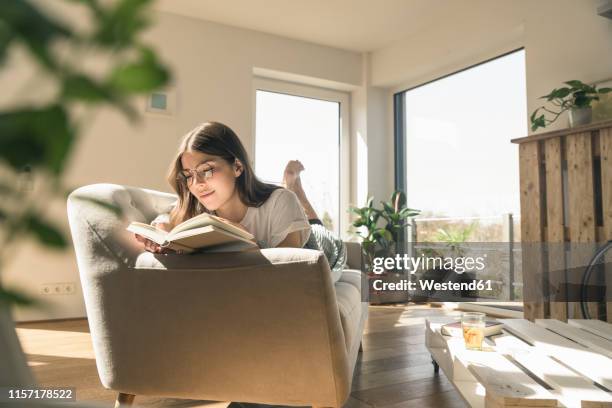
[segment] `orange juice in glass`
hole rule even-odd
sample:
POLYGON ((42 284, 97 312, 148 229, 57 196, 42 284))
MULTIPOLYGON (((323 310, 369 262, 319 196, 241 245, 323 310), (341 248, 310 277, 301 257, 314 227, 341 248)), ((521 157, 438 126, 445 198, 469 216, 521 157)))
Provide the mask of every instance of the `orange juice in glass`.
POLYGON ((462 314, 461 321, 464 340, 467 349, 472 350, 482 350, 482 344, 484 336, 485 318, 485 314, 477 312, 466 312, 462 314))

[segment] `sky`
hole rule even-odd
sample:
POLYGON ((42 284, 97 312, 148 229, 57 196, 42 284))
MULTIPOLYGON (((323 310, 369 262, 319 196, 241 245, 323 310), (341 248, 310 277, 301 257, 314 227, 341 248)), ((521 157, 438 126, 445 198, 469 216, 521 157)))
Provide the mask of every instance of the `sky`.
POLYGON ((525 54, 522 50, 406 92, 405 97, 407 171, 407 200, 410 207, 451 217, 474 216, 495 216, 510 212, 520 215, 518 159, 518 146, 510 143, 510 139, 526 136, 528 132, 526 99, 525 54))

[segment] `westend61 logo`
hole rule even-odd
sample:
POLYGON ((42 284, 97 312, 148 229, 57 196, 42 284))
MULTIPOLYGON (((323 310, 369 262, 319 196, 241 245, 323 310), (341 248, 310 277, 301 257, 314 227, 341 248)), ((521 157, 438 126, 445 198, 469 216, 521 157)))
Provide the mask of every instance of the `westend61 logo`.
POLYGON ((402 255, 398 254, 394 257, 378 257, 374 258, 372 271, 376 274, 381 274, 388 270, 401 270, 410 271, 411 274, 415 274, 417 270, 422 269, 428 270, 431 269, 440 269, 451 270, 459 274, 475 270, 482 271, 485 267, 484 260, 486 256, 474 257, 465 256, 449 257, 428 257, 423 254, 419 257, 410 257, 406 254, 402 255))

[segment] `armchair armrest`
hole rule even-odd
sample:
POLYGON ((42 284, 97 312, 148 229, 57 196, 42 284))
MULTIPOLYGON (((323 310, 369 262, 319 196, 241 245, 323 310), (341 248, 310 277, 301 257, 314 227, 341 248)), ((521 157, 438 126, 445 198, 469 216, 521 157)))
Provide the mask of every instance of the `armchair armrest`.
POLYGON ((105 387, 128 393, 215 400, 233 400, 274 404, 341 406, 350 391, 350 365, 328 263, 321 251, 291 248, 272 248, 238 253, 206 253, 187 255, 142 253, 133 265, 112 272, 86 276, 83 282, 91 328, 99 374, 105 387), (201 384, 208 384, 204 391, 201 384))

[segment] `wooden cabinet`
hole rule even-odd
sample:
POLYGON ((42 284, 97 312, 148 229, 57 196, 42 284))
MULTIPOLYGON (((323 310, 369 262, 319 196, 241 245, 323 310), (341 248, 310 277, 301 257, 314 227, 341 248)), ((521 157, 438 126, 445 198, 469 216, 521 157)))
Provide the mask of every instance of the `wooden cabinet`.
MULTIPOLYGON (((523 250, 523 270, 525 317, 531 320, 550 317, 566 321, 568 317, 580 317, 579 304, 570 292, 560 297, 564 301, 554 301, 551 296, 561 290, 572 290, 572 286, 580 283, 580 277, 587 263, 598 247, 612 238, 612 120, 574 128, 543 133, 512 140, 519 145, 519 158, 521 214, 521 238, 523 250)), ((612 270, 605 270, 608 303, 604 307, 608 321, 612 321, 612 270)), ((603 318, 604 314, 596 302, 591 302, 588 306, 592 316, 603 318)), ((607 255, 606 263, 612 263, 612 255, 607 255)))

